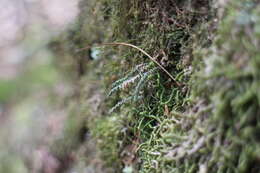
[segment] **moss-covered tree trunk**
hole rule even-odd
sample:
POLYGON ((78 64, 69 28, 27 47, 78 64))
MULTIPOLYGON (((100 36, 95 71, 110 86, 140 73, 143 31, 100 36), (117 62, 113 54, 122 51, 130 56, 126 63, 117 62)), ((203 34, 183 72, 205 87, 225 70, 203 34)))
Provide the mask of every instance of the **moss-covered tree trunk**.
MULTIPOLYGON (((260 5, 258 1, 248 1, 236 0, 213 2, 209 0, 182 1, 176 0, 119 0, 82 0, 82 12, 77 25, 73 31, 66 35, 62 43, 64 51, 70 53, 75 63, 74 70, 80 68, 80 77, 76 79, 78 84, 74 119, 79 118, 81 123, 75 121, 77 127, 82 126, 88 130, 88 138, 79 145, 85 149, 77 149, 74 169, 83 168, 102 172, 163 172, 190 173, 194 172, 205 173, 255 173, 260 172, 260 56, 260 5), (147 53, 174 77, 173 81, 160 67, 141 52, 132 48, 121 46, 106 46, 83 51, 74 51, 85 47, 108 42, 121 42, 133 44, 147 53), (98 160, 98 168, 93 160, 98 160)), ((79 133, 80 129, 75 131, 71 134, 79 133)))

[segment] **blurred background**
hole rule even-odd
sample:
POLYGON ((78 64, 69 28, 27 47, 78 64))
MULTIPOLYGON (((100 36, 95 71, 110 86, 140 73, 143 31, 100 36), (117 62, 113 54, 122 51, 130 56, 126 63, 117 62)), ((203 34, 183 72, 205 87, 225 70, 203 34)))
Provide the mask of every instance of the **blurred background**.
POLYGON ((0 0, 0 102, 0 173, 8 173, 43 172, 48 173, 57 172, 60 166, 58 160, 49 152, 49 147, 54 140, 62 137, 63 123, 67 115, 67 111, 64 108, 63 100, 72 94, 72 86, 70 80, 60 72, 56 66, 60 57, 56 57, 49 48, 49 44, 52 39, 72 26, 79 12, 78 5, 78 0, 0 0))

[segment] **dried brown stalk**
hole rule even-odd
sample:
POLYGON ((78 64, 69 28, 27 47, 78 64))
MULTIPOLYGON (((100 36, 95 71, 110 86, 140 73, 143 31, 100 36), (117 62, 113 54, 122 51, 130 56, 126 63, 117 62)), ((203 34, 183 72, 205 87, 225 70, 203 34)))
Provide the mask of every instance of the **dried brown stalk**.
MULTIPOLYGON (((119 42, 116 42, 112 43, 104 43, 97 45, 96 46, 96 47, 101 46, 108 46, 106 45, 113 46, 121 46, 119 45, 131 47, 136 49, 143 53, 145 55, 152 61, 162 69, 176 84, 177 86, 181 86, 181 84, 175 80, 175 79, 164 67, 151 56, 146 52, 142 49, 132 44, 128 43, 119 42)), ((79 50, 80 51, 88 49, 89 49, 93 46, 88 46, 79 50)))

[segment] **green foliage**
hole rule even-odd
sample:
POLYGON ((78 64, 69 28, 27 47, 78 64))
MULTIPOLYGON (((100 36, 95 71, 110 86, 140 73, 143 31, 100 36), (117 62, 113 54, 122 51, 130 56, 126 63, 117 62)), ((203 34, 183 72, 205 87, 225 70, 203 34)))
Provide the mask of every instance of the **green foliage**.
POLYGON ((133 92, 133 95, 130 96, 117 103, 114 107, 111 108, 109 112, 111 113, 113 112, 122 105, 130 101, 136 102, 136 101, 141 99, 142 98, 143 98, 141 91, 141 90, 148 81, 149 77, 153 77, 152 76, 158 69, 159 68, 154 68, 150 69, 142 64, 140 64, 131 72, 124 77, 118 80, 112 84, 112 88, 109 93, 108 96, 110 96, 115 92, 119 90, 124 90, 130 87, 128 86, 135 82, 138 80, 136 87, 133 90, 135 91, 130 91, 130 93, 133 92), (138 74, 134 75, 137 70, 138 70, 138 74), (139 72, 138 68, 141 68, 139 72), (135 76, 130 76, 133 75, 135 76))
MULTIPOLYGON (((210 49, 196 50, 197 57, 203 57, 203 65, 197 65, 198 71, 194 75, 192 90, 193 102, 196 103, 191 110, 184 114, 172 113, 176 120, 166 126, 166 130, 161 131, 161 142, 156 146, 159 148, 156 152, 161 153, 154 159, 160 169, 166 172, 205 172, 259 172, 258 162, 259 154, 259 137, 257 131, 259 131, 259 85, 259 51, 256 46, 260 43, 252 26, 259 23, 253 20, 246 23, 236 22, 242 13, 238 9, 246 11, 248 16, 259 16, 259 3, 257 8, 245 6, 246 2, 237 2, 226 5, 226 15, 221 22, 217 37, 210 49)), ((146 170, 153 170, 151 167, 146 170)), ((151 165, 152 161, 147 164, 151 165)))
MULTIPOLYGON (((141 141, 136 158, 141 161, 135 166, 141 172, 168 171, 177 165, 174 163, 170 164, 164 159, 162 150, 166 150, 162 144, 166 138, 170 142, 171 136, 164 137, 160 136, 162 132, 168 131, 169 125, 174 125, 174 130, 170 130, 177 137, 184 138, 185 132, 179 127, 175 127, 175 123, 181 121, 176 118, 173 118, 171 112, 183 112, 190 101, 188 85, 191 72, 189 67, 191 58, 183 58, 189 56, 192 43, 193 28, 197 23, 191 20, 203 21, 203 18, 195 13, 187 14, 184 7, 182 14, 177 13, 174 8, 183 8, 182 3, 175 3, 172 9, 163 9, 162 6, 170 5, 171 1, 149 1, 145 2, 137 1, 133 1, 127 6, 125 1, 118 1, 119 8, 111 9, 119 12, 112 15, 113 21, 118 21, 115 26, 114 30, 117 35, 116 39, 120 41, 133 43, 155 57, 157 61, 164 65, 171 74, 175 77, 177 81, 183 84, 183 87, 178 87, 166 76, 162 73, 158 72, 149 77, 145 75, 145 71, 135 75, 131 72, 124 72, 125 76, 118 76, 121 72, 116 70, 120 67, 134 69, 147 60, 140 59, 142 55, 133 50, 124 50, 118 53, 127 60, 117 59, 118 62, 117 69, 108 66, 108 76, 117 75, 119 79, 113 84, 109 95, 116 91, 124 89, 133 82, 138 81, 136 86, 118 94, 118 98, 124 98, 120 103, 114 94, 115 101, 113 110, 126 101, 130 101, 132 97, 136 98, 142 94, 141 104, 131 104, 121 110, 118 114, 125 114, 125 111, 133 117, 129 119, 124 123, 129 125, 127 131, 132 131, 133 135, 129 138, 140 138, 141 141), (160 18, 162 14, 168 16, 165 18, 160 18), (178 19, 172 23, 171 19, 178 19)), ((128 144, 129 140, 122 143, 124 143, 128 144)))
MULTIPOLYGON (((188 1, 184 3, 167 1, 145 1, 135 0, 130 2, 125 0, 121 1, 110 0, 108 1, 100 1, 104 6, 102 8, 107 21, 113 30, 113 37, 108 32, 104 40, 111 42, 124 42, 133 44, 148 52, 158 62, 166 68, 175 79, 183 85, 179 88, 171 79, 162 72, 156 68, 140 53, 132 49, 115 49, 111 47, 104 49, 102 57, 98 61, 105 64, 101 75, 106 88, 112 87, 108 95, 107 104, 111 109, 110 113, 123 104, 124 108, 110 115, 105 115, 95 118, 95 127, 91 128, 94 133, 94 137, 97 141, 101 141, 100 147, 104 160, 111 166, 115 166, 111 160, 122 165, 120 168, 134 167, 142 172, 156 171, 155 167, 159 145, 163 141, 160 132, 168 129, 164 126, 173 122, 170 111, 183 112, 189 101, 189 90, 188 85, 191 72, 190 68, 191 60, 190 56, 193 30, 199 23, 204 21, 206 17, 196 12, 188 12, 188 7, 184 8, 188 1), (138 153, 133 153, 135 159, 127 164, 121 154, 127 149, 129 145, 133 145, 136 140, 140 141, 138 153), (120 126, 115 125, 110 119, 115 120, 120 126), (121 131, 125 131, 126 135, 119 135, 121 131), (116 147, 118 142, 122 143, 120 147, 116 147), (125 104, 125 102, 135 101, 130 104, 125 104), (138 98, 141 98, 137 103, 138 98)), ((100 71, 95 68, 96 74, 100 75, 100 71)), ((179 132, 175 130, 181 136, 185 132, 179 132)), ((204 3, 206 9, 209 3, 204 3)), ((157 169, 163 170, 164 166, 157 169)), ((96 115, 88 115, 92 117, 96 115)))
MULTIPOLYGON (((248 1, 226 2, 224 12, 219 11, 223 15, 214 42, 212 38, 217 25, 216 12, 211 1, 176 1, 164 0, 156 1, 99 0, 93 6, 103 17, 96 17, 95 24, 85 28, 90 30, 105 22, 111 27, 99 29, 99 34, 103 33, 101 42, 124 42, 133 44, 141 48, 153 56, 155 60, 164 66, 182 85, 178 86, 159 70, 153 71, 155 67, 140 53, 132 49, 106 47, 103 51, 101 58, 88 65, 89 69, 88 79, 82 85, 88 85, 95 77, 95 82, 102 81, 101 87, 106 89, 110 88, 109 97, 101 101, 104 105, 100 106, 101 111, 86 111, 87 125, 100 148, 102 157, 109 167, 113 167, 119 171, 131 169, 131 171, 148 172, 199 173, 210 172, 228 173, 242 172, 259 172, 259 132, 259 106, 260 100, 259 89, 260 83, 259 68, 260 64, 259 49, 259 3, 248 1), (126 162, 123 154, 130 146, 137 146, 138 150, 129 152, 130 161, 126 162), (126 105, 117 110, 122 104, 126 105)), ((90 36, 89 45, 96 42, 94 34, 90 36)), ((92 110, 93 106, 87 108, 92 110)), ((80 97, 85 99, 85 95, 80 97)))

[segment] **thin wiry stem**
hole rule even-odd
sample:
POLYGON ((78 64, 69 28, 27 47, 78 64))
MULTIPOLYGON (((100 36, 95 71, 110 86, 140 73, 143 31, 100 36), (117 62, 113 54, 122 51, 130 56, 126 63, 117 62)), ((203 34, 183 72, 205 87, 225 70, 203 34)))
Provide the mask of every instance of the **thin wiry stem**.
MULTIPOLYGON (((146 52, 142 49, 132 44, 128 43, 119 42, 116 42, 112 43, 104 43, 97 45, 97 47, 100 46, 108 46, 106 45, 115 46, 121 46, 119 45, 131 47, 136 49, 143 53, 145 55, 152 61, 162 69, 176 84, 177 86, 181 86, 181 84, 175 80, 175 79, 164 67, 151 56, 146 52)), ((78 50, 80 51, 88 49, 89 49, 93 46, 88 46, 86 47, 78 50)))

